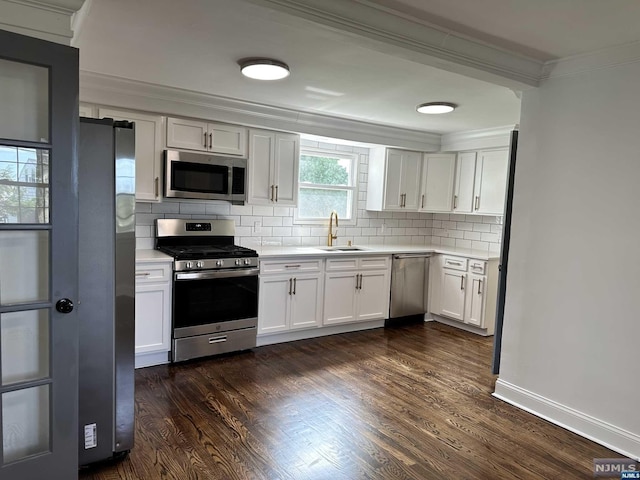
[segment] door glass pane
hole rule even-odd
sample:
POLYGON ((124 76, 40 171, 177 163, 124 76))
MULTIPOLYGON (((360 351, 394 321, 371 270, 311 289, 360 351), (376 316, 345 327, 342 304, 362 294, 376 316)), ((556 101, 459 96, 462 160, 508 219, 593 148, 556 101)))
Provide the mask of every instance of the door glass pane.
POLYGON ((2 115, 0 115, 0 138, 41 142, 49 142, 49 73, 48 68, 0 59, 0 105, 2 105, 2 115))
POLYGON ((49 301, 49 231, 0 231, 0 304, 5 305, 28 302, 49 301))
POLYGON ((44 385, 2 394, 3 444, 4 464, 15 461, 29 456, 49 451, 49 416, 50 392, 49 385, 44 385))
POLYGON ((41 379, 49 376, 49 311, 46 309, 25 311, 0 314, 1 361, 2 365, 2 385, 18 382, 41 379))
POLYGON ((5 146, 0 146, 0 223, 49 223, 49 151, 42 149, 24 148, 5 146))

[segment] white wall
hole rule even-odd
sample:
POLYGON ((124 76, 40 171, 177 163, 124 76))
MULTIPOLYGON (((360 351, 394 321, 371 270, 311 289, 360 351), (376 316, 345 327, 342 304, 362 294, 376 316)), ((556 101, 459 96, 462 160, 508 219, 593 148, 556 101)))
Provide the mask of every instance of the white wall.
POLYGON ((516 177, 501 369, 495 394, 636 458, 640 458, 640 363, 638 359, 640 348, 640 215, 639 211, 640 149, 640 64, 634 63, 545 81, 539 89, 526 92, 523 97, 520 140, 516 177))

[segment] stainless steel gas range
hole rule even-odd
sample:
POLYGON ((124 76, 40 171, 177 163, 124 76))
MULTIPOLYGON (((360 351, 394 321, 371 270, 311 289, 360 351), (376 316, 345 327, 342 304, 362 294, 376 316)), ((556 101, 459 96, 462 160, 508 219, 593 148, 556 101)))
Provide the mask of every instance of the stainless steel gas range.
POLYGON ((174 272, 172 318, 172 360, 176 362, 211 355, 254 348, 256 344, 258 302, 258 255, 254 250, 234 245, 235 226, 233 220, 205 220, 157 219, 156 224, 156 248, 174 258, 174 272))

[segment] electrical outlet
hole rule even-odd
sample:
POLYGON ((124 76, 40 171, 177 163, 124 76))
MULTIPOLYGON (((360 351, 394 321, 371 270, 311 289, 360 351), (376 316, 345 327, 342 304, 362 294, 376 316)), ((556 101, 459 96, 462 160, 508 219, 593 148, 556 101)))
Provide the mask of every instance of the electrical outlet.
POLYGON ((257 234, 261 233, 261 222, 259 221, 255 221, 254 224, 253 229, 253 233, 257 234))

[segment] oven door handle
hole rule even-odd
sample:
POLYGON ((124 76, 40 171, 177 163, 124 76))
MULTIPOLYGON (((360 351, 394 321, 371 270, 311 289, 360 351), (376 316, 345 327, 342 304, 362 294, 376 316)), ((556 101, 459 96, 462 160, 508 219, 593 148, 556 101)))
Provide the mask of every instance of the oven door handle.
POLYGON ((175 273, 175 280, 180 281, 227 278, 234 277, 257 276, 259 272, 259 268, 252 268, 248 269, 233 269, 217 271, 207 271, 205 272, 201 271, 197 272, 179 273, 175 273))

